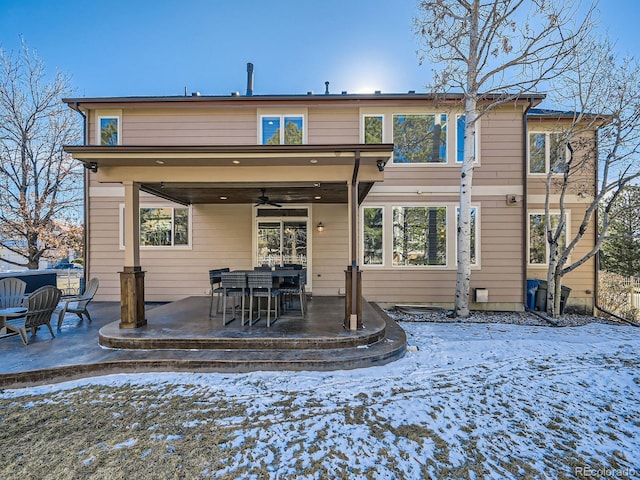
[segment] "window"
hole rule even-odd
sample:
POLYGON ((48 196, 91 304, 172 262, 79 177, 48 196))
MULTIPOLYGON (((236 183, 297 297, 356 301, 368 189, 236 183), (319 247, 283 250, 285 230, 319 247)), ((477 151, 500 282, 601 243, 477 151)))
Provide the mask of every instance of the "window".
POLYGON ((446 124, 447 118, 446 114, 414 114, 410 115, 393 115, 393 121, 394 163, 409 164, 416 163, 420 164, 429 163, 446 163, 447 159, 446 138, 446 124))
MULTIPOLYGON (((477 218, 477 207, 471 207, 471 225, 470 254, 470 261, 472 266, 478 265, 477 259, 479 250, 478 247, 478 242, 477 227, 478 223, 477 218)), ((459 207, 456 207, 456 233, 457 231, 457 225, 459 221, 459 207)))
MULTIPOLYGON (((456 118, 456 163, 462 163, 464 160, 464 136, 466 123, 464 115, 458 115, 456 118)), ((479 135, 479 131, 478 131, 480 123, 478 120, 476 123, 476 134, 474 140, 474 163, 478 163, 478 156, 477 139, 479 135)))
MULTIPOLYGON (((549 249, 545 227, 545 213, 529 213, 529 264, 534 265, 545 265, 548 263, 549 249)), ((551 214, 550 223, 553 231, 558 226, 560 219, 560 214, 551 214)), ((566 244, 567 233, 566 227, 560 238, 559 242, 562 249, 566 244)), ((568 216, 565 224, 569 223, 568 216)))
POLYGON ((393 207, 393 266, 434 265, 445 266, 447 255, 446 245, 447 245, 446 207, 393 207))
POLYGON ((566 143, 564 135, 560 133, 542 132, 531 132, 529 135, 529 174, 546 174, 551 170, 552 173, 562 173, 568 157, 566 143))
POLYGON ((99 144, 109 146, 117 145, 120 143, 119 124, 119 117, 98 117, 99 133, 99 144))
POLYGON ((261 141, 263 145, 284 145, 303 144, 303 116, 295 115, 279 115, 274 116, 261 116, 261 141))
POLYGON ((363 210, 363 265, 383 265, 383 208, 379 207, 365 207, 363 210))
MULTIPOLYGON (((140 247, 188 247, 190 243, 190 215, 189 208, 185 207, 140 207, 140 247)), ((124 247, 124 206, 121 207, 122 229, 121 242, 124 247)))
POLYGON ((364 144, 378 144, 383 143, 383 115, 364 115, 364 144))

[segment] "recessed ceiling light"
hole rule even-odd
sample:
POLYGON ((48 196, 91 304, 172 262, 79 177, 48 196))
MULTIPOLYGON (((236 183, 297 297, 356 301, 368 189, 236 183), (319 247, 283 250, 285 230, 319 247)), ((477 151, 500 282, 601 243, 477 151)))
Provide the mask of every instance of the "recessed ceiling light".
POLYGON ((238 160, 233 160, 232 163, 238 165, 236 164, 240 164, 240 161, 238 160))
POLYGON ((220 196, 220 198, 219 196, 220 200, 227 200, 227 197, 225 196, 220 196))
POLYGON ((155 160, 155 163, 159 165, 163 165, 165 162, 162 160, 155 160))
POLYGON ((312 159, 311 158, 310 163, 314 164, 318 163, 318 160, 316 159, 312 159))
POLYGON ((318 195, 313 198, 317 200, 318 200, 322 198, 320 195, 318 195))
POLYGON ((320 187, 320 183, 318 182, 316 182, 312 185, 315 187, 320 187))

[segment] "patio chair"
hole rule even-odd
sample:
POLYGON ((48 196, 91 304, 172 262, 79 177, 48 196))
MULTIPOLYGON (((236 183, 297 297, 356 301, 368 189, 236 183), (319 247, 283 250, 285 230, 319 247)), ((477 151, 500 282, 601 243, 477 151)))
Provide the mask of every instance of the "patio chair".
POLYGON ((44 325, 48 327, 52 338, 56 338, 50 323, 51 317, 59 301, 62 292, 56 287, 48 285, 41 287, 30 294, 27 301, 27 311, 24 315, 24 325, 20 327, 15 325, 7 325, 7 328, 20 334, 24 345, 28 344, 27 331, 29 328, 34 336, 39 326, 44 325))
POLYGON ((27 283, 17 278, 5 278, 0 280, 0 308, 2 309, 25 306, 26 301, 25 292, 27 283))
POLYGON ((84 314, 90 322, 92 321, 87 307, 97 292, 99 285, 99 278, 93 277, 87 284, 84 292, 82 295, 63 298, 61 302, 56 306, 56 311, 59 311, 58 318, 57 328, 60 329, 67 312, 74 313, 82 320, 84 314))
POLYGON ((267 311, 267 327, 270 327, 271 321, 271 299, 274 298, 275 300, 274 304, 275 318, 278 319, 278 307, 280 290, 273 287, 273 277, 271 272, 263 271, 247 272, 247 281, 249 289, 250 304, 249 311, 249 325, 252 326, 253 306, 253 297, 258 298, 258 320, 260 317, 260 298, 268 298, 267 311))
POLYGON ((232 312, 233 316, 231 321, 236 318, 236 299, 241 297, 241 325, 244 325, 244 319, 245 297, 247 285, 247 272, 221 272, 221 281, 220 285, 223 290, 223 320, 223 326, 226 326, 227 298, 230 297, 234 299, 232 305, 232 312))
POLYGON ((219 269, 209 270, 210 288, 210 303, 209 318, 212 318, 213 307, 214 299, 217 295, 216 310, 217 314, 220 310, 221 303, 220 300, 223 293, 223 290, 221 286, 221 273, 230 271, 230 268, 223 268, 219 269))
POLYGON ((282 295, 290 299, 290 305, 292 305, 292 300, 294 295, 297 295, 299 298, 301 315, 304 316, 306 309, 306 294, 305 290, 306 280, 306 270, 304 269, 298 271, 298 277, 292 282, 283 283, 280 287, 280 291, 282 295))

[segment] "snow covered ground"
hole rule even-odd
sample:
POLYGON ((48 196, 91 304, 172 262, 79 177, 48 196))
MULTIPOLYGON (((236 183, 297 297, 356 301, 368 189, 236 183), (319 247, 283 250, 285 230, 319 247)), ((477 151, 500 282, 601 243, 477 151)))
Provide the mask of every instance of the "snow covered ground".
POLYGON ((5 478, 160 478, 383 479, 640 478, 640 328, 599 324, 561 328, 523 325, 403 322, 411 348, 403 359, 384 366, 358 370, 327 372, 258 372, 247 374, 152 374, 104 376, 59 384, 0 392, 0 477, 5 478))

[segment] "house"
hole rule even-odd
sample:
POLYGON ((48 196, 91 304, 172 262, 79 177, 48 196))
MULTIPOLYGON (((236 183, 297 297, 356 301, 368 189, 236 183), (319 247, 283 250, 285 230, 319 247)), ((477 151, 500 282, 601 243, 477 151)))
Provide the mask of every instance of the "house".
MULTIPOLYGON (((86 275, 101 277, 100 300, 122 300, 124 310, 130 311, 133 327, 141 301, 168 301, 208 293, 208 270, 221 266, 245 270, 261 264, 302 263, 308 270, 308 289, 315 296, 343 295, 356 269, 362 273, 362 294, 368 301, 452 306, 456 272, 456 222, 464 123, 460 94, 441 96, 411 92, 404 94, 357 94, 253 95, 251 81, 246 95, 94 98, 68 98, 63 101, 82 115, 85 123, 85 145, 64 148, 87 167, 86 186, 87 242, 86 275)), ((533 95, 504 105, 482 117, 476 137, 476 163, 473 186, 472 308, 521 311, 525 306, 527 278, 545 278, 544 240, 538 227, 544 205, 544 181, 557 120, 551 115, 528 115, 545 97, 533 95)), ((564 283, 572 288, 569 304, 587 311, 593 309, 596 274, 593 260, 566 276, 564 283)), ((584 204, 576 194, 569 201, 569 208, 584 211, 584 204)), ((578 251, 588 251, 593 232, 578 251)), ((570 215, 571 230, 582 215, 570 215)))

